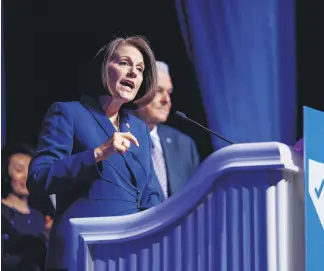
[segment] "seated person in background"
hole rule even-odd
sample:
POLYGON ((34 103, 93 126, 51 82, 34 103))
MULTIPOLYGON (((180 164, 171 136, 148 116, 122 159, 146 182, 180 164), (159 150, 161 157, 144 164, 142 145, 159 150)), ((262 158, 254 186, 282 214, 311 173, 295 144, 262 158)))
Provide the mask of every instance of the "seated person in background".
POLYGON ((2 195, 1 214, 2 218, 1 223, 2 245, 2 270, 26 270, 30 271, 43 270, 44 268, 46 252, 46 239, 44 234, 45 226, 45 220, 42 213, 31 208, 28 203, 28 199, 29 193, 26 186, 28 167, 33 155, 32 148, 26 144, 20 143, 11 147, 6 154, 2 157, 4 165, 2 169, 2 195))
POLYGON ((152 102, 136 111, 137 116, 144 120, 149 127, 153 145, 152 154, 152 158, 156 174, 159 180, 165 199, 173 195, 185 186, 186 182, 199 164, 199 157, 195 143, 190 137, 169 126, 160 124, 167 121, 171 108, 171 96, 173 88, 168 66, 165 62, 156 61, 158 79, 157 92, 152 102))

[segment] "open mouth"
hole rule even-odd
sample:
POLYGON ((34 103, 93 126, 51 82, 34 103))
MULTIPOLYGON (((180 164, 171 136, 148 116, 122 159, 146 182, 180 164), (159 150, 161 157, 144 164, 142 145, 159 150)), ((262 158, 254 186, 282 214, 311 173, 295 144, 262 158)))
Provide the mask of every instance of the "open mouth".
POLYGON ((123 80, 119 82, 121 83, 120 84, 131 89, 133 89, 135 87, 134 82, 133 82, 129 80, 123 80))

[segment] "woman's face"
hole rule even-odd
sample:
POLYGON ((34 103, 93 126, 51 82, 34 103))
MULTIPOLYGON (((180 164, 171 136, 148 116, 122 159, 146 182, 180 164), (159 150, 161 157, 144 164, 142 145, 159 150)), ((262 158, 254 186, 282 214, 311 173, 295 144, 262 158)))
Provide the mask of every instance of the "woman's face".
POLYGON ((114 56, 108 65, 108 88, 114 100, 118 100, 122 103, 126 103, 132 101, 136 96, 143 80, 144 64, 143 56, 141 52, 135 47, 126 45, 127 46, 120 46, 115 52, 114 56))
POLYGON ((28 167, 31 160, 31 156, 24 154, 19 154, 19 153, 11 156, 9 162, 8 170, 9 176, 11 179, 11 184, 13 192, 18 195, 23 196, 28 196, 29 192, 26 186, 27 177, 28 173, 28 167))

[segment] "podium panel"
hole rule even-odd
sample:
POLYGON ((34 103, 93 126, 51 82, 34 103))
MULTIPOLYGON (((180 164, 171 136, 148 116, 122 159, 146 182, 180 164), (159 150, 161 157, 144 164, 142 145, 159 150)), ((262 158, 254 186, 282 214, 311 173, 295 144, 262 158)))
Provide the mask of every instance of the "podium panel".
POLYGON ((76 218, 70 219, 71 236, 69 252, 70 263, 69 270, 146 271, 178 270, 191 271, 245 271, 262 270, 303 271, 305 265, 304 186, 302 157, 287 146, 276 142, 237 144, 222 149, 214 153, 205 160, 193 175, 188 184, 181 192, 155 207, 137 214, 115 217, 85 218, 76 218))
POLYGON ((304 141, 305 181, 306 219, 306 271, 324 271, 324 186, 324 112, 319 111, 308 107, 304 107, 304 141))

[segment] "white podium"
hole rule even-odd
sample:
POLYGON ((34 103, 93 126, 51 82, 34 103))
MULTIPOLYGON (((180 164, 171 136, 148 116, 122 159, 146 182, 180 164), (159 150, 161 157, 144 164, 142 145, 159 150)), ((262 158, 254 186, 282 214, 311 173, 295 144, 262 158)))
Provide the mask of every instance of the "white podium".
POLYGON ((188 184, 180 193, 157 206, 141 213, 118 217, 76 218, 70 220, 71 238, 69 250, 69 271, 93 270, 126 271, 262 271, 305 271, 304 177, 302 156, 283 144, 275 142, 253 143, 233 145, 222 149, 209 156, 200 166, 190 180, 188 184))

